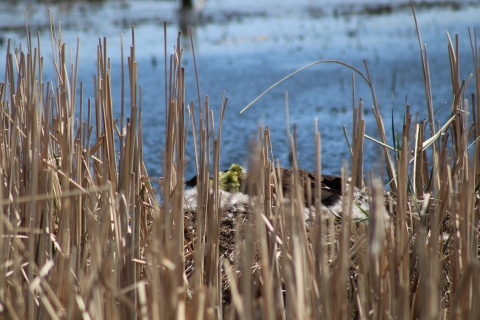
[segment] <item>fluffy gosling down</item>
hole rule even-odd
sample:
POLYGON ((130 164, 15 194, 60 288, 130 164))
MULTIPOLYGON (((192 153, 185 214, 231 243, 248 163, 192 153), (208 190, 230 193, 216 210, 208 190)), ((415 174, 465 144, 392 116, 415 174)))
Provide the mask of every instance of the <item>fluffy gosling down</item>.
MULTIPOLYGON (((299 183, 305 194, 305 201, 308 202, 307 197, 308 188, 310 190, 312 205, 314 202, 314 191, 317 183, 321 183, 322 195, 322 202, 334 195, 341 195, 342 191, 342 183, 341 178, 337 176, 323 175, 318 180, 314 173, 305 170, 299 169, 298 172, 299 183)), ((219 188, 230 193, 239 192, 254 195, 255 190, 251 187, 258 183, 258 178, 249 173, 244 173, 242 166, 236 164, 232 164, 230 169, 219 173, 219 188)), ((282 168, 275 168, 274 172, 279 180, 281 179, 283 195, 288 198, 291 196, 291 190, 293 175, 293 170, 282 168)), ((193 178, 185 182, 186 186, 193 187, 197 185, 197 176, 194 176, 193 178)))
MULTIPOLYGON (((232 164, 229 170, 226 170, 219 173, 219 188, 230 193, 239 192, 241 184, 240 179, 243 173, 243 167, 237 164, 232 164)), ((197 185, 197 176, 195 176, 189 180, 185 182, 185 186, 194 187, 197 185)), ((210 186, 212 186, 212 179, 210 179, 210 186)))

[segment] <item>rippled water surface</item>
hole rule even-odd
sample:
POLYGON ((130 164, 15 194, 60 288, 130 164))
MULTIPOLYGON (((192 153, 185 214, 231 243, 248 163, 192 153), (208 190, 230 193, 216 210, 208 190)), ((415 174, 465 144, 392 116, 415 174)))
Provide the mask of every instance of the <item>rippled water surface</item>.
MULTIPOLYGON (((300 167, 314 170, 314 122, 317 117, 322 137, 323 172, 339 174, 343 159, 348 159, 349 153, 343 132, 343 125, 351 135, 352 111, 352 71, 337 64, 321 64, 301 72, 275 88, 243 114, 238 112, 274 83, 295 70, 312 62, 323 59, 340 60, 365 71, 363 60, 367 62, 386 127, 392 142, 392 116, 396 131, 400 131, 406 102, 422 119, 426 117, 424 88, 418 41, 409 2, 397 1, 368 1, 260 0, 254 1, 208 0, 188 16, 180 15, 176 1, 118 1, 64 3, 0 2, 0 52, 6 53, 7 38, 16 46, 25 45, 24 8, 27 15, 30 31, 40 31, 44 59, 51 59, 48 14, 49 6, 62 27, 64 41, 75 50, 78 36, 80 40, 80 67, 79 80, 85 82, 85 97, 93 97, 92 79, 95 74, 96 48, 99 37, 107 37, 113 75, 112 82, 116 117, 120 115, 120 33, 124 33, 124 40, 127 47, 131 42, 130 25, 135 25, 136 58, 139 65, 139 83, 142 87, 143 129, 146 165, 151 176, 161 176, 161 151, 164 145, 164 116, 163 21, 168 21, 167 46, 172 53, 178 31, 188 25, 192 26, 202 96, 209 94, 212 108, 218 118, 223 89, 229 99, 223 130, 221 161, 225 169, 233 162, 245 163, 248 152, 248 141, 257 132, 259 124, 268 125, 272 132, 274 156, 284 165, 289 166, 285 113, 285 92, 288 92, 291 125, 297 124, 300 167)), ((451 86, 447 47, 447 33, 460 35, 461 75, 465 79, 474 71, 467 28, 480 27, 480 6, 475 2, 428 2, 417 3, 417 16, 423 42, 427 45, 431 76, 434 107, 445 105, 435 116, 443 124, 450 114, 451 86)), ((379 138, 371 109, 372 101, 367 85, 356 75, 356 96, 364 99, 366 134, 379 138)), ((187 101, 197 100, 192 57, 189 39, 183 38, 184 60, 187 76, 187 101)), ((379 161, 380 147, 366 140, 366 157, 367 169, 379 161)), ((194 175, 194 154, 191 140, 186 151, 189 157, 187 176, 194 175)), ((45 71, 45 80, 54 80, 51 65, 45 71)), ((472 82, 466 92, 472 93, 476 84, 472 82)), ((0 64, 0 75, 4 75, 4 66, 0 64)))

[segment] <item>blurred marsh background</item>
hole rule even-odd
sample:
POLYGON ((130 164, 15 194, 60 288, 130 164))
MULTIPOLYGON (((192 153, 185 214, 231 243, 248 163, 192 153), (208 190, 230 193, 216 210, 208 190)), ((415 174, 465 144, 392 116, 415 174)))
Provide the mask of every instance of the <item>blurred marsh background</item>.
MULTIPOLYGON (((135 26, 136 59, 139 64, 139 82, 142 87, 143 128, 145 160, 149 174, 155 178, 162 174, 162 149, 164 145, 164 39, 163 22, 168 22, 168 54, 172 53, 178 31, 183 31, 182 45, 185 49, 183 62, 186 69, 187 101, 193 100, 198 108, 191 47, 187 27, 192 27, 202 100, 208 93, 217 124, 223 89, 229 100, 223 128, 221 154, 222 168, 227 169, 232 162, 246 164, 249 139, 256 134, 259 124, 269 125, 272 135, 274 156, 285 166, 289 166, 285 113, 285 94, 288 90, 291 126, 297 124, 299 167, 314 170, 314 118, 318 117, 322 140, 322 163, 324 173, 339 174, 343 158, 348 159, 349 153, 342 129, 344 124, 351 135, 352 111, 352 95, 351 70, 332 64, 317 65, 296 75, 275 88, 243 114, 238 112, 271 85, 293 71, 316 60, 329 59, 346 62, 364 71, 363 60, 367 61, 389 138, 393 145, 392 120, 396 131, 400 132, 405 105, 409 104, 421 119, 426 117, 425 98, 420 54, 410 2, 373 0, 366 1, 280 0, 207 0, 197 2, 192 10, 180 10, 179 1, 0 1, 0 52, 6 55, 8 38, 13 47, 26 46, 24 9, 31 33, 39 31, 44 59, 51 59, 48 7, 53 12, 55 20, 61 24, 63 41, 72 47, 73 57, 76 50, 77 38, 80 38, 79 81, 84 82, 84 101, 93 97, 93 77, 96 73, 96 49, 99 37, 108 37, 108 54, 111 58, 113 95, 115 117, 120 117, 120 90, 121 86, 120 33, 124 34, 125 58, 131 41, 131 25, 135 26)), ((467 79, 473 68, 468 30, 480 26, 480 3, 476 1, 422 1, 415 4, 423 42, 427 44, 435 109, 443 106, 435 116, 443 124, 450 116, 451 88, 446 32, 460 35, 460 61, 462 78, 467 79)), ((367 85, 356 75, 356 97, 363 98, 367 135, 379 138, 371 110, 372 100, 367 85)), ((366 140, 365 169, 373 167, 379 160, 380 147, 366 140)), ((189 140, 186 178, 195 175, 193 139, 189 140)), ((44 81, 53 81, 54 70, 44 69, 44 81)), ((473 82, 467 92, 474 92, 473 82)), ((0 76, 5 73, 1 65, 0 76)))

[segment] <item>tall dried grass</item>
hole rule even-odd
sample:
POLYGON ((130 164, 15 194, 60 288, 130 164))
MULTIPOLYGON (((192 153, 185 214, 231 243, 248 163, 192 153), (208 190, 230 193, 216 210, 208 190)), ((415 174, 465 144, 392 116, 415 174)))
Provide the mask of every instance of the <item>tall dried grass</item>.
MULTIPOLYGON (((478 220, 478 197, 480 154, 477 141, 480 136, 480 75, 476 35, 471 36, 475 90, 470 99, 466 95, 467 82, 459 79, 458 38, 448 42, 453 96, 450 120, 442 126, 434 118, 427 52, 418 31, 429 117, 426 123, 413 117, 407 106, 399 145, 389 147, 373 87, 374 111, 382 142, 392 192, 386 193, 380 176, 363 176, 364 121, 361 102, 355 109, 353 122, 351 184, 360 187, 367 181, 371 193, 369 221, 357 222, 349 218, 354 205, 353 187, 343 193, 343 219, 323 219, 318 215, 305 225, 302 193, 294 173, 293 200, 284 203, 276 177, 269 174, 274 165, 268 128, 261 131, 255 145, 251 148, 250 167, 260 178, 255 191, 258 195, 242 226, 236 226, 235 257, 232 261, 220 251, 220 233, 222 214, 218 176, 220 162, 221 126, 228 99, 223 98, 217 133, 207 97, 202 103, 199 89, 197 105, 185 101, 183 54, 178 39, 167 70, 165 152, 160 204, 149 181, 142 157, 141 90, 138 82, 133 29, 127 65, 128 79, 122 68, 122 98, 126 79, 130 97, 125 116, 125 100, 121 99, 122 117, 118 123, 113 117, 107 39, 99 39, 97 54, 98 73, 94 78, 95 97, 84 102, 82 83, 78 84, 78 42, 75 60, 62 40, 61 31, 52 24, 55 78, 52 82, 43 82, 44 62, 39 39, 35 48, 29 31, 26 48, 12 48, 9 40, 6 59, 5 81, 0 83, 1 124, 0 183, 0 312, 3 317, 14 319, 56 318, 115 319, 121 318, 168 319, 299 319, 314 318, 337 319, 476 319, 480 316, 478 220), (186 139, 189 130, 193 130, 198 181, 197 194, 198 207, 194 229, 186 226, 184 214, 183 183, 186 139), (272 198, 271 185, 280 191, 272 198)), ((321 135, 316 127, 316 173, 321 174, 321 135)), ((315 207, 320 212, 321 189, 317 189, 315 207)), ((346 164, 341 172, 346 182, 348 172, 346 164)), ((365 80, 371 84, 368 68, 365 80)))

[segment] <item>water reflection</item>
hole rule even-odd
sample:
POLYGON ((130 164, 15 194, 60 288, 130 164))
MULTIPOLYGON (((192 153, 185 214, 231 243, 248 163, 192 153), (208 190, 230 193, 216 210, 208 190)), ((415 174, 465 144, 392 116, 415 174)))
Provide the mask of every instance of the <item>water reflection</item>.
POLYGON ((197 8, 192 5, 191 1, 183 0, 182 2, 183 6, 178 10, 178 17, 177 15, 178 23, 178 27, 182 35, 182 47, 186 50, 191 50, 190 31, 194 43, 196 43, 196 28, 200 20, 200 17, 202 13, 201 8, 197 8))

